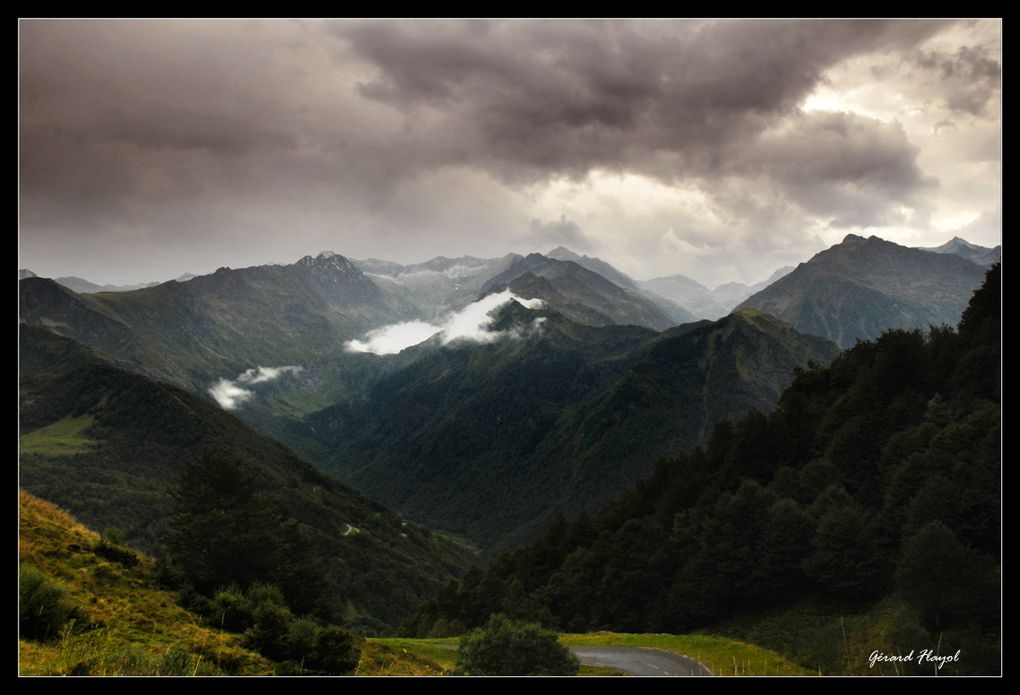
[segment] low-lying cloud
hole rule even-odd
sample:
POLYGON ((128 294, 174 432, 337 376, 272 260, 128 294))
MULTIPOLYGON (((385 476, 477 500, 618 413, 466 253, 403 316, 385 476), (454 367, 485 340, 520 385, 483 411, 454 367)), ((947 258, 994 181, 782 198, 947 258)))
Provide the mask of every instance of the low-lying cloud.
POLYGON ((207 391, 219 405, 226 410, 235 410, 254 397, 255 392, 239 385, 253 386, 275 380, 286 374, 299 374, 304 368, 300 366, 288 366, 277 367, 263 367, 259 366, 247 370, 241 373, 233 380, 224 378, 218 379, 207 391))
POLYGON ((379 355, 397 354, 407 347, 421 343, 439 331, 440 327, 421 321, 412 321, 403 323, 393 324, 367 332, 365 341, 351 340, 346 345, 346 349, 351 352, 367 352, 379 355))
POLYGON ((243 383, 252 385, 274 380, 287 373, 296 374, 300 372, 303 368, 299 366, 263 367, 259 366, 245 371, 237 377, 236 381, 243 383))
MULTIPOLYGON (((368 352, 379 355, 396 354, 407 348, 420 343, 438 333, 440 344, 445 346, 456 341, 463 341, 479 343, 490 343, 503 339, 521 337, 518 331, 493 331, 494 311, 513 300, 530 309, 538 309, 544 305, 541 299, 526 299, 516 296, 509 289, 491 294, 448 316, 441 326, 419 321, 415 321, 393 324, 368 332, 365 340, 352 340, 345 345, 349 352, 368 352)), ((542 319, 536 319, 534 323, 540 325, 542 319)))

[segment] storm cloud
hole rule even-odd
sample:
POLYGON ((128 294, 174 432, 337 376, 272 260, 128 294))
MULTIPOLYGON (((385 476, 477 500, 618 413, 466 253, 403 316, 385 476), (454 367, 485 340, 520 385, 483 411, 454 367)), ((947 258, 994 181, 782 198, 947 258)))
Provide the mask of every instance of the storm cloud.
MULTIPOLYGON (((895 21, 145 21, 22 21, 19 25, 21 264, 45 275, 79 275, 95 282, 138 282, 268 262, 289 262, 318 248, 333 247, 345 255, 417 262, 436 255, 492 257, 562 244, 607 259, 638 278, 675 272, 751 282, 858 229, 917 245, 937 245, 973 220, 1000 207, 1000 22, 895 21)), ((999 243, 988 226, 976 243, 999 243)))

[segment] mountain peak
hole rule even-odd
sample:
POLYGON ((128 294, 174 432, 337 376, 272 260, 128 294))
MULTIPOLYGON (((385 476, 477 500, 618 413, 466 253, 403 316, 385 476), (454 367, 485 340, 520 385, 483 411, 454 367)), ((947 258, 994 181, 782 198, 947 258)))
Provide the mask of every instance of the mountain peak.
POLYGON ((843 243, 820 252, 788 275, 745 300, 739 307, 752 307, 788 322, 799 331, 832 339, 849 348, 859 339, 872 339, 891 328, 908 330, 958 322, 974 288, 980 285, 983 275, 982 267, 957 253, 910 248, 875 236, 866 239, 849 234, 843 243))
POLYGON ((331 251, 323 251, 315 256, 307 255, 300 259, 296 265, 326 267, 345 267, 350 265, 350 261, 341 255, 331 251))
POLYGON ((952 246, 961 247, 967 249, 986 251, 989 250, 984 247, 972 243, 958 236, 955 236, 943 246, 952 246))

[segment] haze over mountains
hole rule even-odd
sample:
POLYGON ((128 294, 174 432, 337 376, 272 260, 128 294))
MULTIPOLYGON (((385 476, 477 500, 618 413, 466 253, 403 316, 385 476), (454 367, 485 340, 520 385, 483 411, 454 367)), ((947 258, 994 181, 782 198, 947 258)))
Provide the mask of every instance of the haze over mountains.
POLYGON ((647 291, 668 298, 680 306, 689 308, 692 313, 701 318, 715 319, 725 315, 731 311, 742 301, 756 292, 766 287, 793 270, 793 266, 784 266, 773 273, 767 280, 749 286, 742 283, 733 282, 725 283, 711 290, 694 280, 683 275, 675 275, 657 278, 642 282, 641 286, 647 291))

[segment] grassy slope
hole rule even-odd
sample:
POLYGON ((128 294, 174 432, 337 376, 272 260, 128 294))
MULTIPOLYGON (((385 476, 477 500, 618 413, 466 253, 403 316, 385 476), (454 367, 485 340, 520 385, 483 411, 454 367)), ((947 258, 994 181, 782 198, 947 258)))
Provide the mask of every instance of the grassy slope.
POLYGON ((103 675, 214 674, 220 673, 271 674, 272 665, 258 654, 241 648, 239 636, 201 626, 199 618, 177 605, 173 595, 156 587, 153 559, 139 554, 139 565, 129 568, 101 557, 93 551, 100 537, 62 510, 23 491, 19 496, 20 523, 19 554, 21 564, 34 567, 65 586, 73 600, 95 625, 90 631, 67 631, 59 640, 46 643, 19 641, 19 670, 22 675, 57 674, 103 675))
MULTIPOLYGON (((879 646, 884 652, 903 654, 925 648, 937 648, 937 643, 929 643, 928 637, 904 630, 904 625, 917 624, 917 613, 897 597, 888 597, 876 603, 838 603, 807 600, 791 606, 745 615, 716 626, 715 631, 739 639, 752 640, 783 653, 811 667, 814 672, 826 674, 863 675, 901 675, 904 670, 900 664, 876 662, 874 666, 869 665, 869 655, 879 646)), ((945 666, 939 675, 956 675, 957 665, 950 663, 945 666)))
POLYGON ((34 455, 58 457, 90 452, 98 443, 86 435, 86 431, 95 423, 95 418, 88 415, 77 417, 66 417, 34 431, 20 438, 20 452, 24 455, 34 455))

